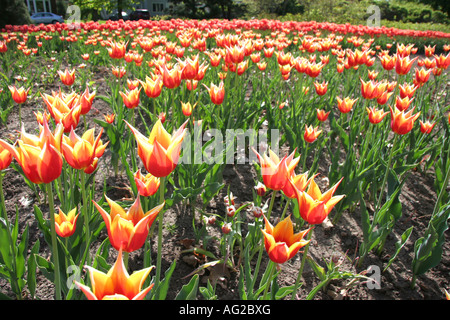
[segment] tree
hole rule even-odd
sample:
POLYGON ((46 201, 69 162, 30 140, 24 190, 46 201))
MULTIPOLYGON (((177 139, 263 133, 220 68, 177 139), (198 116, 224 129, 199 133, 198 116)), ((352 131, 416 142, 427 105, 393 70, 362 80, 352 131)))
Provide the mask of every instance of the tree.
POLYGON ((6 25, 19 25, 30 24, 32 23, 28 9, 24 1, 22 0, 2 0, 2 13, 0 16, 0 27, 2 28, 6 25))

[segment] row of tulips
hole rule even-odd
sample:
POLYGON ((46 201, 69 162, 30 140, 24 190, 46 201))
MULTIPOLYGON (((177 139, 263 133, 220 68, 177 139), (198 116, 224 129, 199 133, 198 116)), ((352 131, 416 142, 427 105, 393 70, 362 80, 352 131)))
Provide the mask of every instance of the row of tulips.
MULTIPOLYGON (((197 212, 210 223, 221 222, 221 256, 201 266, 198 270, 221 263, 240 273, 243 285, 240 291, 241 299, 281 299, 290 294, 294 300, 301 283, 305 264, 310 263, 319 271, 318 263, 307 257, 314 229, 328 219, 334 208, 333 224, 338 227, 341 214, 360 208, 363 236, 358 264, 362 267, 366 256, 373 251, 382 253, 388 235, 394 231, 403 210, 398 196, 412 169, 419 168, 427 155, 432 155, 425 165, 440 173, 435 187, 438 198, 429 229, 416 231, 424 236, 416 242, 413 279, 436 265, 448 214, 448 134, 447 97, 440 95, 450 61, 450 53, 435 53, 436 47, 425 47, 426 58, 412 57, 417 49, 413 44, 381 47, 370 36, 379 34, 380 30, 331 25, 228 21, 171 21, 163 22, 84 24, 81 29, 71 30, 65 25, 29 27, 8 27, 0 46, 6 75, 26 77, 26 70, 5 65, 12 59, 20 59, 25 64, 38 63, 39 59, 62 60, 79 67, 55 70, 51 81, 60 81, 64 89, 49 94, 41 92, 43 110, 36 110, 38 137, 22 131, 15 143, 1 140, 4 170, 16 159, 15 171, 21 173, 34 191, 45 190, 49 208, 50 227, 37 206, 34 213, 52 249, 52 266, 33 251, 36 259, 28 264, 30 275, 36 266, 49 272, 55 284, 55 298, 79 298, 76 291, 62 284, 69 276, 65 270, 71 265, 86 265, 91 277, 75 282, 88 299, 165 299, 175 260, 162 280, 163 212, 177 201, 183 200, 192 208, 194 229, 198 225, 197 212), (260 129, 264 123, 282 132, 280 144, 293 151, 280 159, 271 145, 264 153, 253 150, 259 160, 254 164, 259 176, 254 202, 237 206, 229 191, 226 204, 227 212, 218 217, 208 214, 205 208, 224 186, 221 176, 226 164, 222 161, 196 163, 180 160, 196 158, 195 150, 184 148, 195 141, 195 129, 201 126, 202 134, 213 128, 224 134, 229 129, 260 129), (107 148, 111 151, 111 163, 115 175, 123 173, 128 177, 135 198, 129 209, 106 196, 96 199, 93 176, 107 148), (301 264, 295 284, 281 289, 275 285, 283 264, 291 260, 303 248, 301 264), (110 91, 104 94, 90 89, 85 80, 102 66, 112 73, 106 81, 110 91), (102 119, 93 119, 101 129, 97 137, 87 121, 95 100, 104 100, 111 109, 102 119), (149 232, 157 220, 156 274, 147 286, 141 289, 152 269, 149 232), (316 180, 322 153, 330 158, 327 176, 331 187, 323 193, 316 180), (128 254, 144 249, 144 269, 128 274, 128 254), (104 222, 109 238, 92 256, 91 246, 102 229, 104 222), (256 221, 248 224, 244 235, 242 211, 250 206, 256 221), (106 264, 108 243, 118 252, 116 264, 110 268, 106 264), (277 225, 273 215, 277 197, 285 203, 277 225), (259 275, 264 250, 269 258, 265 272, 259 275), (244 261, 240 265, 234 259, 235 245, 244 261), (54 191, 60 203, 60 214, 55 214, 54 191), (267 190, 271 190, 270 202, 263 206, 267 190), (198 196, 203 200, 203 208, 194 207, 198 196), (257 267, 253 270, 249 264, 256 254, 257 267), (374 203, 372 215, 367 209, 365 202, 374 203), (306 226, 302 231, 294 232, 294 219, 296 228, 306 226), (102 142, 103 132, 108 136, 109 142, 102 142), (262 277, 259 287, 255 288, 258 275, 262 277), (390 127, 382 120, 389 115, 390 127)), ((8 246, 2 246, 2 262, 18 299, 24 287, 24 274, 5 257, 11 253, 17 261, 15 226, 11 226, 3 209, 4 235, 9 234, 8 246)), ((11 98, 21 111, 31 87, 18 87, 8 82, 11 98)), ((198 285, 198 273, 180 292, 179 298, 191 295, 198 285)), ((412 233, 411 228, 404 232, 387 269, 412 233)), ((205 242, 204 225, 197 232, 199 242, 205 242)), ((203 295, 214 297, 214 288, 209 286, 203 295)), ((223 160, 226 150, 216 153, 216 160, 223 160)), ((359 273, 350 275, 353 279, 368 280, 359 273)), ((196 248, 196 252, 214 256, 211 252, 196 248)), ((389 36, 398 36, 393 30, 382 31, 389 36)), ((318 273, 323 286, 329 279, 318 273)), ((33 288, 31 275, 27 284, 33 288)))

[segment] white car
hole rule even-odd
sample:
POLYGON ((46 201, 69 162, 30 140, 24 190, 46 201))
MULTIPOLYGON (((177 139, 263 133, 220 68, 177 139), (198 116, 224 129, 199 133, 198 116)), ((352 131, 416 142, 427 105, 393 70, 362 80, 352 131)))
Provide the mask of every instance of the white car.
POLYGON ((40 23, 49 24, 53 24, 57 22, 64 23, 64 21, 63 17, 49 12, 39 12, 32 15, 31 14, 31 19, 34 24, 42 24, 40 23))

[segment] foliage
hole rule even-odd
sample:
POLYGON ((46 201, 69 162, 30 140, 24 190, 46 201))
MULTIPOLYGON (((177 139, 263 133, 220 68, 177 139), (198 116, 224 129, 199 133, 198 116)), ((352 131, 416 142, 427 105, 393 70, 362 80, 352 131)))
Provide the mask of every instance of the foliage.
POLYGON ((1 5, 2 13, 0 16, 0 28, 2 28, 6 25, 12 25, 31 24, 30 16, 26 5, 24 1, 20 0, 4 0, 1 5))

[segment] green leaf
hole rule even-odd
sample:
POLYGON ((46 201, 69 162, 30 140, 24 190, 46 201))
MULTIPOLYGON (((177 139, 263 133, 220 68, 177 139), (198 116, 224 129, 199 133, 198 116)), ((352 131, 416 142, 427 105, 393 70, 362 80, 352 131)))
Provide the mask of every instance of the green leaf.
POLYGON ((192 300, 196 299, 198 289, 199 279, 199 275, 195 274, 192 278, 188 284, 184 285, 176 297, 175 300, 192 300))
POLYGON ((164 279, 160 282, 159 286, 157 289, 156 295, 157 299, 161 300, 165 300, 166 298, 169 287, 170 280, 176 266, 176 260, 174 260, 168 270, 166 270, 164 279))
POLYGON ((32 298, 34 298, 35 294, 36 286, 36 269, 37 267, 36 262, 35 255, 37 255, 39 251, 40 243, 38 239, 35 244, 33 246, 30 253, 30 256, 27 261, 27 285, 32 298))
POLYGON ((402 235, 400 240, 395 244, 396 250, 394 254, 391 258, 386 266, 383 271, 383 272, 387 270, 396 258, 401 250, 408 240, 409 239, 413 229, 413 226, 410 227, 410 228, 405 231, 402 235))

